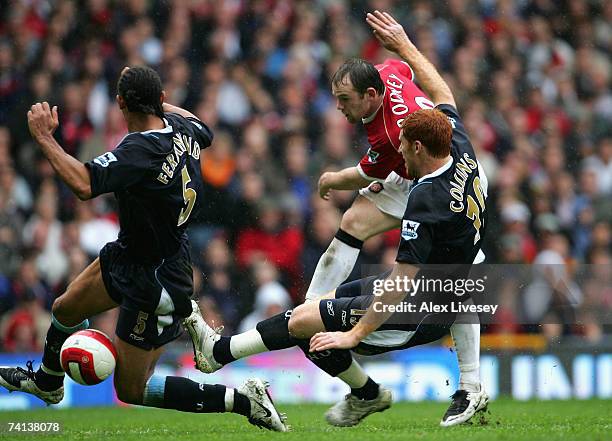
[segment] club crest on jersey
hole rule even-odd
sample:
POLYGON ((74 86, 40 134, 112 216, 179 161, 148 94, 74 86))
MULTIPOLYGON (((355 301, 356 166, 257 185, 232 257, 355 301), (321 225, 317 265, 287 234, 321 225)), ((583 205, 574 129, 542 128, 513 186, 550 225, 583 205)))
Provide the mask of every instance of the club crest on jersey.
POLYGON ((112 162, 118 161, 115 155, 111 152, 107 152, 97 157, 92 161, 102 167, 106 167, 112 162))
POLYGON ((409 240, 416 239, 418 236, 417 230, 421 222, 417 222, 409 220, 402 220, 402 226, 401 237, 405 240, 409 240))
POLYGON ((369 148, 367 152, 368 159, 370 163, 376 163, 379 157, 380 153, 372 150, 372 148, 369 148))

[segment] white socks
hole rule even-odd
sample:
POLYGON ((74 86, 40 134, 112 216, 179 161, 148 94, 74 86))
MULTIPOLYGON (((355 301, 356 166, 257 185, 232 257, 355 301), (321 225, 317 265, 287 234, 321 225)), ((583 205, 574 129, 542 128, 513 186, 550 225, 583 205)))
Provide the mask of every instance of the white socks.
POLYGON ((336 376, 352 388, 350 389, 358 389, 363 387, 367 382, 369 377, 364 371, 362 367, 353 359, 351 364, 348 369, 344 371, 336 376))
POLYGON ((454 342, 457 355, 460 372, 459 389, 465 390, 469 392, 478 392, 480 389, 480 373, 479 369, 480 349, 480 324, 474 324, 454 323, 450 329, 454 342))
POLYGON ((224 398, 225 411, 228 412, 232 412, 234 409, 234 398, 236 391, 236 389, 230 387, 226 387, 224 398))
POLYGON ((257 329, 252 329, 243 333, 232 336, 230 342, 230 354, 236 359, 238 359, 268 351, 268 349, 265 345, 259 332, 257 329))
POLYGON ((333 291, 348 278, 356 262, 361 250, 353 247, 335 238, 334 238, 328 248, 319 260, 315 271, 306 295, 306 301, 314 300, 333 291))

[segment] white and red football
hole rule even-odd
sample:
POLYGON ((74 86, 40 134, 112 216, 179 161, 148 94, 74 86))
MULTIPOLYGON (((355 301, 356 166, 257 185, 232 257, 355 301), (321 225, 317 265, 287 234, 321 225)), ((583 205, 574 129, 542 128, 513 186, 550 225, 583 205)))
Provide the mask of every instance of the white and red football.
POLYGON ((93 329, 85 329, 77 332, 71 335, 64 343, 61 349, 60 358, 62 367, 69 377, 78 383, 85 385, 92 385, 97 384, 103 381, 111 375, 115 368, 117 354, 112 342, 107 335, 100 331, 93 329))

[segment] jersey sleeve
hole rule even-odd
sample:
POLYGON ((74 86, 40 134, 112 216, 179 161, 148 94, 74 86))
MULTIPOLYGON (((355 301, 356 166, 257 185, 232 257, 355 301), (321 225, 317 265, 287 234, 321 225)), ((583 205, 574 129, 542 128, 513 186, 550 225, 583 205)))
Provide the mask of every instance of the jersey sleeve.
POLYGON ((388 148, 372 146, 362 158, 359 163, 357 168, 364 178, 372 180, 375 179, 385 179, 389 174, 403 164, 403 158, 391 147, 388 148))
POLYGON ((214 136, 212 130, 204 123, 198 119, 191 117, 187 117, 186 119, 192 127, 195 136, 202 149, 209 147, 212 143, 213 137, 214 136))
POLYGON ((151 156, 147 154, 146 150, 142 143, 147 141, 140 139, 142 135, 134 134, 130 134, 122 141, 117 148, 112 151, 103 154, 84 164, 90 172, 92 198, 101 194, 119 191, 130 187, 138 183, 146 174, 151 164, 151 156))
POLYGON ((413 264, 419 264, 426 263, 432 250, 432 244, 434 237, 434 227, 436 223, 435 212, 431 203, 431 183, 427 182, 416 184, 409 196, 405 213, 402 220, 400 240, 396 261, 399 262, 413 264))

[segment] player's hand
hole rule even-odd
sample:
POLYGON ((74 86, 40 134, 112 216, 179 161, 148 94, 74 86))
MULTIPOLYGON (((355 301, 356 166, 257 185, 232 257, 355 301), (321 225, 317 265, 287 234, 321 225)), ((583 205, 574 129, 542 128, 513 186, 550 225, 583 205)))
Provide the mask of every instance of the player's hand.
POLYGON ((58 111, 57 106, 55 106, 51 109, 47 101, 42 103, 37 103, 32 106, 30 111, 27 112, 28 125, 30 132, 33 138, 38 141, 52 136, 59 124, 58 111))
POLYGON ((324 172, 321 176, 318 182, 318 188, 320 197, 325 200, 329 200, 331 196, 330 193, 331 187, 330 180, 331 182, 332 172, 324 172))
POLYGON ((368 13, 366 16, 366 21, 373 30, 374 34, 383 46, 387 49, 393 52, 398 53, 401 48, 410 42, 410 41, 403 28, 390 14, 376 10, 374 13, 368 13))
POLYGON ((330 349, 350 349, 355 347, 360 343, 360 339, 353 332, 347 331, 349 332, 323 332, 315 334, 311 339, 309 351, 312 352, 322 351, 330 349))

